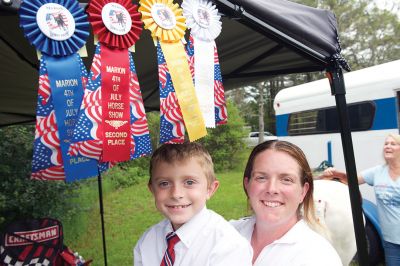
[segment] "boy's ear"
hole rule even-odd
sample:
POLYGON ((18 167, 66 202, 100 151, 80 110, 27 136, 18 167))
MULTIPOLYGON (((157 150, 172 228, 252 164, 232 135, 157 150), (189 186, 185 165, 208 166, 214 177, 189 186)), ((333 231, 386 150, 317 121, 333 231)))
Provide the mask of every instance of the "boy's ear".
POLYGON ((218 180, 214 180, 208 187, 207 194, 207 200, 211 198, 214 193, 215 193, 219 186, 219 182, 218 180))
POLYGON ((149 181, 148 186, 148 188, 151 193, 154 194, 153 187, 152 189, 152 185, 149 181))

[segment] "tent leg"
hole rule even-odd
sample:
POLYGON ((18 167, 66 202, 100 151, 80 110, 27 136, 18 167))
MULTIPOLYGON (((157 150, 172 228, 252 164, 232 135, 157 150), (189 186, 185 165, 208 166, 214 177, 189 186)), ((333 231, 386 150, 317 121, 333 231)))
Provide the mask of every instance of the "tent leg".
POLYGON ((102 180, 101 175, 99 170, 98 175, 98 183, 99 197, 100 211, 101 221, 102 233, 103 249, 104 261, 104 265, 107 266, 107 259, 106 244, 105 235, 104 216, 103 200, 102 189, 102 180))
POLYGON ((345 87, 342 69, 337 65, 327 73, 331 87, 331 92, 335 97, 336 103, 340 126, 342 144, 347 175, 348 177, 348 184, 351 203, 352 213, 356 240, 359 265, 364 266, 368 266, 369 264, 366 237, 363 219, 361 197, 357 177, 357 173, 353 149, 349 119, 345 94, 345 87))

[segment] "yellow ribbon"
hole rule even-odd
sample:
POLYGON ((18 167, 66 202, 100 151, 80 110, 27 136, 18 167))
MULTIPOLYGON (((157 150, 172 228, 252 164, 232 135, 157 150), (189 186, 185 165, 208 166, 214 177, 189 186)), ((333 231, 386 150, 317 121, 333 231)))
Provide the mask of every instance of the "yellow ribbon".
POLYGON ((176 93, 190 141, 196 140, 207 135, 204 119, 200 110, 200 106, 198 101, 189 68, 185 50, 180 40, 184 37, 186 28, 185 21, 182 11, 177 4, 174 4, 172 0, 141 0, 139 10, 142 14, 142 19, 145 28, 151 31, 152 37, 159 40, 171 77, 176 93), (166 23, 164 26, 158 17, 159 25, 153 17, 155 10, 152 8, 159 8, 160 12, 167 11, 163 18, 166 18, 166 23), (174 23, 169 23, 173 21, 174 23))

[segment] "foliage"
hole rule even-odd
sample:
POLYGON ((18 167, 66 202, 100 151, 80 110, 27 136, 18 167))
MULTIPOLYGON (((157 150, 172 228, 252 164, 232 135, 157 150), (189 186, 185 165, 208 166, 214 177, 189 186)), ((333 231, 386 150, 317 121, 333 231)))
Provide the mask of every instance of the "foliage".
POLYGON ((230 101, 227 101, 228 117, 228 123, 224 125, 220 125, 213 129, 208 129, 208 135, 204 138, 199 140, 199 142, 203 143, 206 148, 210 153, 213 159, 215 170, 218 171, 233 169, 239 164, 243 158, 243 151, 245 150, 245 146, 243 139, 246 133, 244 126, 244 122, 240 115, 238 108, 230 101))
POLYGON ((109 170, 104 174, 104 178, 109 178, 116 189, 128 187, 136 184, 142 179, 148 176, 149 158, 147 157, 142 157, 132 161, 126 162, 120 165, 115 166, 109 170))
POLYGON ((67 184, 63 182, 55 181, 53 182, 30 180, 31 164, 34 126, 14 126, 0 129, 0 162, 0 174, 1 178, 0 187, 0 230, 9 222, 19 219, 45 217, 57 218, 70 215, 74 208, 70 200, 77 195, 75 193, 76 184, 67 184))
POLYGON ((261 131, 259 123, 259 119, 260 99, 262 98, 263 100, 262 104, 264 105, 264 131, 268 131, 276 135, 275 120, 273 105, 273 101, 275 96, 282 87, 284 83, 283 77, 276 77, 268 81, 257 84, 263 87, 263 96, 264 97, 260 97, 260 88, 256 88, 256 86, 248 86, 244 88, 234 90, 227 92, 228 98, 233 101, 243 115, 244 120, 247 125, 251 127, 251 131, 261 131))
POLYGON ((157 148, 159 144, 159 139, 160 139, 159 135, 160 129, 159 130, 160 124, 160 112, 156 111, 154 111, 146 114, 148 122, 149 129, 150 133, 151 141, 153 149, 157 148))
POLYGON ((395 60, 400 58, 400 46, 398 40, 400 33, 400 22, 397 10, 399 10, 400 6, 399 2, 393 1, 392 10, 378 8, 375 1, 365 0, 351 0, 343 1, 321 0, 317 1, 313 0, 299 0, 299 2, 307 5, 332 10, 336 15, 338 26, 338 32, 340 37, 342 49, 342 53, 349 63, 353 70, 356 70, 375 65, 395 60))

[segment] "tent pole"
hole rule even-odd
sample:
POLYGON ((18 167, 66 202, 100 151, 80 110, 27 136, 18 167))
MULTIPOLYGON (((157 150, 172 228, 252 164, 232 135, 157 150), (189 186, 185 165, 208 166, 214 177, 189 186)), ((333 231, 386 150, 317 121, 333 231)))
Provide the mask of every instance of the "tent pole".
POLYGON ((343 74, 342 70, 336 62, 334 67, 328 70, 327 74, 331 87, 331 94, 335 96, 336 104, 340 127, 342 144, 344 156, 346 171, 348 178, 348 184, 351 203, 352 212, 357 248, 358 261, 360 266, 369 266, 369 261, 367 247, 366 237, 363 219, 361 197, 357 177, 357 173, 353 149, 349 119, 345 94, 346 94, 343 74))
POLYGON ((98 173, 98 184, 99 196, 100 214, 101 218, 102 236, 103 249, 104 261, 104 265, 107 266, 107 261, 106 242, 105 235, 104 216, 103 200, 102 189, 102 178, 99 170, 98 173))

